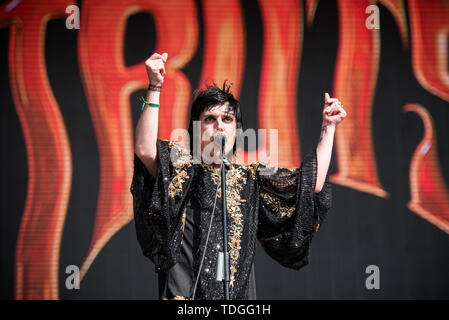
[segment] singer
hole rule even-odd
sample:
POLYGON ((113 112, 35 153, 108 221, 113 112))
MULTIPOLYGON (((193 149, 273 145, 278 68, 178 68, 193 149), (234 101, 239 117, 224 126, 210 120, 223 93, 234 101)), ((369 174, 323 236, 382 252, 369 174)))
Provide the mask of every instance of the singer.
POLYGON ((219 153, 207 150, 211 145, 223 142, 216 136, 225 136, 226 170, 226 195, 227 227, 230 274, 229 299, 256 299, 254 259, 257 240, 268 255, 283 266, 297 270, 307 264, 311 242, 331 207, 331 189, 328 173, 336 127, 346 117, 346 111, 337 99, 325 94, 321 132, 316 148, 304 156, 300 167, 295 169, 280 168, 271 175, 261 173, 267 166, 259 162, 244 165, 236 162, 236 130, 242 127, 241 105, 232 94, 230 85, 225 82, 221 88, 214 84, 196 92, 192 103, 189 129, 190 149, 175 141, 158 139, 158 125, 159 97, 166 72, 167 53, 161 54, 155 53, 145 62, 150 84, 135 131, 134 174, 130 190, 133 196, 134 216, 137 238, 144 255, 153 261, 158 274, 159 290, 159 299, 224 299, 223 283, 216 280, 218 254, 223 251, 223 235, 220 164, 219 153), (200 149, 201 161, 194 161, 195 145, 200 149), (200 121, 201 138, 194 130, 194 121, 200 121), (203 136, 212 137, 203 141, 203 136))

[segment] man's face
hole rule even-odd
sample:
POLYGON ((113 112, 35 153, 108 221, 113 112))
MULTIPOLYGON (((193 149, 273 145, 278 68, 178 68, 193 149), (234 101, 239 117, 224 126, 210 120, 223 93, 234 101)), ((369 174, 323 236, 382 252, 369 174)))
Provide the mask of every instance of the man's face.
POLYGON ((219 145, 215 144, 215 148, 211 148, 210 142, 217 143, 217 141, 213 138, 223 132, 227 139, 225 149, 226 154, 232 151, 236 137, 236 130, 237 124, 235 115, 233 111, 228 111, 228 103, 225 104, 217 105, 203 111, 200 116, 201 126, 201 135, 202 139, 201 143, 202 155, 210 161, 218 162, 220 149, 219 145), (208 139, 203 142, 203 138, 208 139), (215 150, 215 155, 213 154, 215 150), (207 149, 205 149, 207 145, 207 149), (206 150, 206 152, 202 151, 206 150))

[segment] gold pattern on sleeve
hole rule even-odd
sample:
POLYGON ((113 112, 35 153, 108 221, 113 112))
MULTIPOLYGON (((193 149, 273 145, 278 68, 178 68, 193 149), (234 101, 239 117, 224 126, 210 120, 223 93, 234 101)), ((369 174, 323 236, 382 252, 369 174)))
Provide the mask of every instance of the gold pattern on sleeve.
MULTIPOLYGON (((290 205, 285 205, 283 201, 277 197, 265 191, 261 191, 260 196, 262 200, 272 211, 281 215, 281 217, 291 217, 295 211, 296 208, 295 205, 289 206, 290 205)), ((269 176, 276 173, 280 168, 276 166, 272 166, 265 162, 255 162, 250 165, 251 172, 255 172, 260 174, 269 176)), ((294 172, 296 169, 287 168, 283 168, 283 170, 287 170, 290 172, 294 172)))
MULTIPOLYGON (((255 161, 248 165, 244 166, 252 175, 253 179, 256 179, 258 174, 263 177, 266 176, 271 176, 277 173, 278 170, 281 169, 280 167, 273 165, 270 164, 270 162, 264 161, 255 161)), ((283 170, 287 170, 291 172, 293 172, 297 169, 286 168, 282 168, 283 170)))
POLYGON ((294 213, 296 208, 294 205, 292 206, 285 205, 280 199, 266 192, 262 191, 261 190, 260 195, 260 196, 263 200, 263 201, 272 211, 281 215, 281 217, 291 217, 293 213, 294 213))
POLYGON ((175 198, 175 196, 181 193, 183 184, 189 177, 187 174, 187 168, 191 166, 192 162, 192 157, 188 151, 184 148, 176 141, 167 141, 171 149, 171 153, 170 155, 174 169, 176 174, 170 182, 168 188, 168 193, 171 198, 175 198))

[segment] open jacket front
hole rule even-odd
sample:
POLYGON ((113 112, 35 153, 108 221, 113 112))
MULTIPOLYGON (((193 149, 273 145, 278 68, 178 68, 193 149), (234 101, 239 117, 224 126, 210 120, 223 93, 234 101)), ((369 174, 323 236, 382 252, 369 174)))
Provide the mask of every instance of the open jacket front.
MULTIPOLYGON (((224 299, 222 282, 216 281, 216 265, 218 253, 222 251, 223 237, 221 185, 219 168, 202 163, 194 163, 191 154, 177 142, 157 139, 158 161, 156 178, 152 176, 138 157, 134 154, 134 173, 131 190, 133 197, 135 225, 138 239, 144 255, 153 261, 159 276, 159 299, 190 299, 199 269, 213 210, 216 191, 218 186, 218 195, 205 257, 196 290, 195 299, 224 299)), ((270 167, 258 162, 247 165, 230 164, 226 173, 226 188, 228 248, 230 259, 230 299, 255 299, 255 289, 253 265, 257 239, 269 256, 288 268, 299 269, 308 263, 309 250, 312 239, 331 207, 331 188, 328 175, 320 193, 314 193, 317 171, 316 149, 304 156, 300 169, 292 169, 270 167)))

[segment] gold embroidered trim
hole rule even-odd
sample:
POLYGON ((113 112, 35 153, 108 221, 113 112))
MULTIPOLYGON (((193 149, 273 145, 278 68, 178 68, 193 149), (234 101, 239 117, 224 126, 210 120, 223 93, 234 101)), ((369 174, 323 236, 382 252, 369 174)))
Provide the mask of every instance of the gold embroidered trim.
MULTIPOLYGON (((230 259, 230 286, 233 286, 235 279, 235 274, 237 270, 236 266, 238 262, 240 249, 241 249, 241 238, 243 230, 243 215, 241 212, 240 205, 247 200, 241 198, 241 192, 246 181, 245 173, 242 169, 232 165, 230 169, 226 173, 226 189, 227 195, 226 199, 228 212, 232 218, 232 222, 230 228, 230 235, 228 243, 230 247, 229 253, 230 259)), ((218 197, 221 198, 220 168, 215 168, 210 165, 203 165, 207 170, 211 172, 214 183, 218 184, 218 197)))
MULTIPOLYGON (((260 191, 260 196, 271 210, 281 215, 281 217, 286 217, 284 216, 290 217, 294 212, 296 208, 294 205, 290 206, 284 205, 282 200, 266 192, 260 191)), ((265 162, 255 162, 249 165, 249 169, 254 177, 257 172, 268 175, 276 173, 279 167, 275 166, 270 166, 265 162)), ((289 170, 291 173, 297 169, 282 168, 289 170)))
POLYGON ((281 215, 281 217, 286 217, 284 216, 290 217, 294 213, 296 208, 294 205, 292 206, 283 205, 283 202, 278 198, 266 192, 262 191, 261 190, 260 195, 260 196, 271 210, 281 215))
POLYGON ((176 174, 170 182, 168 188, 168 193, 171 198, 176 198, 174 197, 182 192, 182 185, 189 177, 187 174, 187 167, 190 167, 192 162, 192 157, 188 151, 184 148, 176 141, 168 141, 169 146, 171 149, 170 158, 174 155, 176 156, 176 159, 171 159, 176 174))

